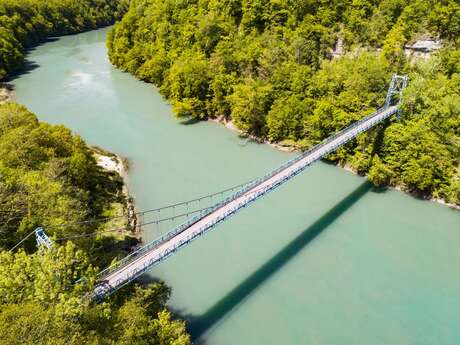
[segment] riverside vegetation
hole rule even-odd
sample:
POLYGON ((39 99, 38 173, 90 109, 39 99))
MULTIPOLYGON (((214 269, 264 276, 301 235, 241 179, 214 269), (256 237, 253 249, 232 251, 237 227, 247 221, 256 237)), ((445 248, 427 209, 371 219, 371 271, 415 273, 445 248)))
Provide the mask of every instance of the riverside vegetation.
MULTIPOLYGON (((96 305, 86 297, 92 290, 95 280, 96 267, 106 267, 115 257, 126 255, 126 251, 138 242, 135 238, 128 236, 99 235, 90 239, 78 238, 80 234, 103 231, 109 228, 127 226, 126 220, 80 223, 89 219, 104 218, 117 215, 127 202, 122 192, 123 182, 118 174, 104 170, 97 165, 92 151, 80 137, 74 135, 63 126, 55 126, 40 122, 25 107, 12 103, 0 104, 0 344, 10 345, 15 344, 167 344, 183 345, 190 342, 184 323, 173 319, 166 306, 171 289, 161 282, 141 286, 127 287, 105 302, 96 305), (33 236, 14 252, 8 251, 12 246, 37 227, 45 225, 46 233, 55 238, 78 236, 70 241, 58 242, 52 250, 36 249, 33 236)), ((127 1, 87 0, 0 0, 0 81, 24 66, 24 57, 26 49, 53 36, 74 33, 111 24, 126 11, 127 1)))
POLYGON ((67 128, 39 122, 35 116, 22 106, 12 103, 6 103, 0 106, 0 344, 189 344, 189 339, 183 322, 173 320, 165 307, 171 290, 162 283, 151 284, 146 287, 128 287, 106 302, 96 305, 84 296, 90 292, 95 281, 95 266, 104 267, 117 255, 126 255, 123 249, 136 242, 127 235, 123 238, 103 235, 89 239, 79 239, 58 244, 51 250, 42 249, 36 250, 33 238, 24 243, 24 248, 13 252, 7 250, 38 226, 46 224, 47 234, 58 238, 105 230, 110 223, 102 222, 76 224, 86 220, 110 216, 114 206, 125 204, 122 188, 123 182, 118 174, 104 170, 97 165, 91 150, 80 137, 72 135, 67 128), (86 278, 84 283, 78 282, 82 277, 86 278))
POLYGON ((205 119, 217 117, 232 121, 242 131, 273 142, 305 149, 321 141, 333 133, 372 112, 383 104, 388 82, 394 72, 409 74, 410 83, 405 93, 401 120, 393 119, 362 135, 329 157, 332 162, 350 166, 360 174, 366 174, 374 184, 399 186, 419 196, 439 198, 460 205, 460 6, 456 0, 357 0, 353 1, 287 0, 185 0, 132 0, 128 11, 108 36, 109 58, 114 65, 158 86, 162 94, 171 101, 175 112, 179 118, 205 119), (406 57, 403 45, 424 37, 440 38, 444 47, 427 61, 415 61, 406 57), (333 58, 333 50, 340 45, 344 51, 339 58, 333 58))

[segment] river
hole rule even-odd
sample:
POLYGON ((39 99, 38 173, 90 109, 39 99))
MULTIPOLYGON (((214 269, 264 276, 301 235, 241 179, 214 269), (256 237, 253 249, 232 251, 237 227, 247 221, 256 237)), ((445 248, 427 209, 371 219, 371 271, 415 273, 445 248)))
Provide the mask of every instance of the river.
MULTIPOLYGON (((460 213, 434 203, 418 200, 399 192, 388 190, 374 190, 364 179, 325 163, 318 163, 275 192, 270 194, 149 272, 153 278, 165 280, 173 289, 170 305, 175 312, 189 320, 189 327, 196 342, 212 345, 278 345, 282 344, 373 345, 387 344, 456 345, 460 344, 460 213)), ((105 39, 107 28, 51 41, 36 48, 28 54, 29 70, 14 80, 15 92, 14 99, 30 108, 43 121, 66 125, 89 142, 129 158, 131 162, 128 184, 138 209, 152 208, 218 191, 262 174, 291 157, 268 146, 246 141, 220 125, 210 122, 183 124, 173 117, 170 106, 153 87, 111 67, 106 56, 105 39)), ((146 227, 145 239, 157 237, 156 230, 146 227)))

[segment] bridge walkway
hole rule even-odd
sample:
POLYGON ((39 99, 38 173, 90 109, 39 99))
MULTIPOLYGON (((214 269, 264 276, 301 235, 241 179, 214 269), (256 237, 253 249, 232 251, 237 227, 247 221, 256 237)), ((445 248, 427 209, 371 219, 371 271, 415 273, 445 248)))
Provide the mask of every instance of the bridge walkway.
POLYGON ((326 156, 359 135, 398 112, 398 106, 389 106, 378 111, 346 128, 264 176, 252 182, 232 196, 188 221, 162 237, 146 245, 114 266, 102 271, 98 283, 94 289, 92 297, 99 299, 113 292, 142 274, 175 252, 214 227, 218 224, 267 193, 294 177, 315 162, 326 156))

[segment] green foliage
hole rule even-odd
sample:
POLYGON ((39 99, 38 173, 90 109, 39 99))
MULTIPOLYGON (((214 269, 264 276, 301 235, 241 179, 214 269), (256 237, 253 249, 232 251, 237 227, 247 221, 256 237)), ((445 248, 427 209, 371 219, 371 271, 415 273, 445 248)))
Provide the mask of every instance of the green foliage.
POLYGON ((65 246, 61 246, 51 251, 43 249, 30 256, 23 251, 14 254, 6 251, 0 252, 0 304, 16 304, 28 301, 38 301, 44 305, 60 303, 61 312, 67 315, 72 314, 78 315, 79 311, 73 308, 67 308, 66 305, 72 306, 74 297, 92 286, 94 273, 84 252, 76 249, 72 243, 68 242, 65 246), (78 279, 84 276, 87 277, 87 284, 76 283, 78 279))
POLYGON ((79 32, 111 24, 126 11, 129 0, 28 0, 0 0, 0 81, 9 74, 22 66, 24 59, 24 53, 25 49, 43 41, 48 37, 62 35, 79 32))
POLYGON ((56 246, 51 250, 42 249, 34 254, 28 255, 22 251, 14 254, 9 252, 0 252, 0 344, 89 344, 164 345, 168 344, 185 345, 191 342, 186 332, 184 323, 172 319, 171 314, 164 308, 170 293, 169 289, 162 283, 151 284, 148 288, 132 288, 119 295, 117 300, 109 300, 96 306, 88 297, 94 282, 94 271, 89 263, 89 259, 82 250, 78 250, 69 242, 64 246, 56 246), (78 280, 85 276, 84 283, 78 280))
POLYGON ((237 126, 243 130, 249 133, 263 136, 265 133, 265 115, 270 108, 272 100, 272 89, 271 85, 250 79, 244 83, 235 86, 233 94, 229 96, 230 103, 232 106, 232 111, 231 116, 237 126))
MULTIPOLYGON (((95 278, 95 271, 90 263, 106 264, 118 254, 120 247, 133 247, 135 239, 127 237, 123 240, 106 236, 78 241, 79 251, 71 241, 61 245, 56 243, 51 250, 40 249, 36 252, 33 238, 23 244, 26 249, 13 253, 5 251, 38 226, 44 225, 48 234, 55 237, 72 236, 105 228, 105 223, 80 223, 85 220, 106 216, 125 201, 121 191, 123 182, 118 174, 106 172, 97 166, 92 152, 80 137, 74 135, 64 127, 39 122, 35 116, 23 107, 12 103, 0 104, 0 345, 25 344, 67 345, 71 344, 184 345, 191 343, 183 322, 174 320, 165 306, 171 291, 162 283, 151 284, 147 287, 126 288, 114 298, 96 306, 90 298, 95 278), (63 228, 62 223, 71 223, 63 228)), ((129 0, 21 0, 0 0, 0 81, 23 65, 25 49, 43 41, 48 37, 79 32, 111 24, 125 12, 129 0)), ((202 85, 196 82, 196 70, 178 69, 178 75, 191 83, 180 90, 172 88, 173 92, 189 93, 193 99, 202 85)), ((170 62, 157 56, 143 67, 148 70, 155 64, 161 67, 150 81, 163 81, 163 72, 170 62)), ((133 71, 142 65, 132 62, 127 70, 133 71)))
POLYGON ((55 317, 51 309, 46 308, 39 303, 30 301, 19 304, 10 304, 3 307, 0 313, 0 345, 15 345, 24 344, 28 345, 43 344, 50 344, 62 345, 69 344, 94 344, 96 340, 94 336, 85 336, 78 324, 65 319, 55 317))
POLYGON ((178 117, 205 118, 207 116, 205 103, 209 88, 209 70, 207 61, 202 53, 196 52, 189 55, 182 55, 180 59, 173 64, 169 70, 166 78, 161 88, 162 92, 174 100, 173 104, 178 117))
MULTIPOLYGON (((305 71, 305 67, 318 69, 321 59, 327 55, 334 42, 332 30, 323 24, 324 18, 315 18, 312 14, 317 12, 319 6, 325 15, 330 5, 299 6, 298 2, 276 0, 270 1, 196 1, 188 2, 135 0, 122 20, 108 36, 109 57, 113 64, 159 86, 162 93, 171 100, 177 116, 201 119, 222 115, 228 117, 236 114, 244 102, 242 93, 247 88, 264 93, 257 101, 252 110, 245 112, 251 119, 240 116, 242 128, 257 135, 267 135, 265 116, 273 100, 270 89, 276 91, 287 87, 281 79, 282 65, 291 70, 305 71), (272 87, 271 79, 279 84, 272 87)), ((329 16, 335 19, 339 9, 329 16)))
POLYGON ((440 197, 459 204, 459 112, 460 58, 458 38, 460 34, 460 6, 456 0, 399 0, 353 1, 231 0, 217 1, 132 0, 128 12, 108 36, 109 58, 114 65, 156 85, 171 102, 177 116, 201 119, 223 115, 243 131, 276 142, 294 143, 301 149, 307 148, 382 106, 391 73, 410 73, 410 86, 406 93, 403 120, 398 123, 391 121, 360 137, 328 158, 333 161, 350 165, 377 185, 400 185, 415 193, 440 197), (422 36, 441 37, 445 48, 425 65, 408 60, 404 52, 404 45, 422 36), (332 59, 332 52, 338 41, 343 42, 344 56, 332 59))
POLYGON ((170 295, 170 289, 162 283, 151 284, 147 287, 127 287, 113 298, 96 306, 90 298, 95 280, 94 262, 104 266, 116 256, 119 246, 132 246, 134 239, 121 241, 113 237, 103 237, 77 243, 80 250, 70 241, 61 246, 57 243, 49 250, 42 248, 34 252, 35 246, 33 238, 25 244, 27 251, 20 249, 14 253, 5 250, 38 226, 46 224, 47 233, 58 237, 96 231, 105 224, 85 224, 52 227, 62 223, 79 222, 96 217, 107 216, 107 209, 113 203, 120 205, 122 183, 116 175, 104 171, 97 166, 92 152, 81 139, 62 126, 54 126, 39 122, 35 116, 23 107, 13 103, 0 104, 0 327, 0 345, 23 344, 74 344, 185 345, 191 343, 183 322, 174 320, 165 305, 170 295))
POLYGON ((296 141, 304 137, 304 128, 303 123, 306 123, 310 114, 310 101, 305 99, 301 99, 297 94, 292 95, 277 99, 271 108, 267 116, 267 125, 269 130, 268 137, 271 141, 277 142, 285 139, 296 141))
POLYGON ((98 230, 97 225, 86 225, 59 227, 60 224, 79 222, 87 219, 100 217, 112 202, 123 202, 123 197, 121 192, 122 182, 119 176, 104 171, 98 167, 92 153, 80 137, 72 135, 70 131, 62 126, 55 126, 38 122, 35 116, 23 107, 12 103, 0 104, 0 233, 0 248, 8 248, 39 226, 48 225, 47 233, 60 237, 98 230))
POLYGON ((434 9, 430 14, 429 20, 431 25, 436 28, 442 38, 444 38, 458 42, 460 37, 460 5, 458 1, 452 0, 444 0, 436 2, 434 9))
MULTIPOLYGON (((114 65, 158 86, 181 118, 203 119, 223 115, 245 132, 276 142, 286 141, 306 149, 383 105, 388 79, 396 71, 410 74, 410 84, 404 95, 402 120, 393 119, 362 135, 329 157, 333 161, 352 166, 376 185, 398 185, 423 196, 435 196, 460 205, 460 6, 456 0, 378 0, 374 1, 262 0, 132 0, 128 10, 128 1, 88 0, 0 0, 0 80, 23 65, 25 49, 52 36, 78 32, 110 24, 127 10, 126 14, 109 34, 107 42, 110 59, 114 65), (403 49, 405 43, 427 34, 444 39, 444 49, 424 64, 407 61, 403 49), (345 55, 332 60, 332 51, 339 38, 344 43, 345 55)), ((171 290, 160 282, 146 287, 127 287, 102 304, 95 305, 88 298, 95 280, 92 263, 106 263, 114 257, 113 248, 130 242, 104 237, 94 241, 78 242, 79 251, 72 242, 33 252, 33 243, 25 243, 26 250, 15 253, 0 250, 0 344, 165 344, 183 345, 191 343, 183 322, 174 320, 165 307, 171 290)), ((82 140, 63 127, 41 123, 23 107, 10 103, 0 106, 0 249, 6 249, 38 226, 46 223, 48 233, 58 237, 97 230, 98 226, 84 225, 63 227, 55 226, 65 222, 77 222, 107 214, 107 207, 121 199, 119 178, 98 168, 91 152, 82 140)))

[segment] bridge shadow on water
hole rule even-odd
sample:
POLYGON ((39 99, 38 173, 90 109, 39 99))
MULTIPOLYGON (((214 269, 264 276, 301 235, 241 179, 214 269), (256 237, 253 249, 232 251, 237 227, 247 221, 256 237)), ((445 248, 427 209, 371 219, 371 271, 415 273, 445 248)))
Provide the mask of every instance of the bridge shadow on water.
POLYGON ((244 280, 236 286, 203 314, 198 316, 186 315, 182 315, 188 322, 190 326, 189 329, 195 344, 199 343, 202 344, 206 341, 200 338, 206 331, 210 329, 220 321, 267 281, 271 277, 284 266, 333 223, 337 219, 348 210, 366 194, 369 190, 373 189, 372 185, 366 181, 353 191, 307 228, 271 258, 244 280))

